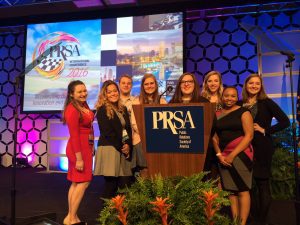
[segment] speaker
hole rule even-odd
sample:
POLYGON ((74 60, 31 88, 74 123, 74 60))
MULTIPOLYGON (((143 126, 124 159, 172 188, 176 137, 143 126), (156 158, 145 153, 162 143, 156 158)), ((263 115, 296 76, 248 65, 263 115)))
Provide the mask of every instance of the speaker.
POLYGON ((29 168, 31 167, 28 162, 28 159, 26 158, 16 158, 16 168, 29 168))
POLYGON ((42 214, 29 217, 20 218, 16 218, 16 225, 61 225, 55 221, 57 220, 56 216, 56 213, 44 213, 46 214, 42 214))

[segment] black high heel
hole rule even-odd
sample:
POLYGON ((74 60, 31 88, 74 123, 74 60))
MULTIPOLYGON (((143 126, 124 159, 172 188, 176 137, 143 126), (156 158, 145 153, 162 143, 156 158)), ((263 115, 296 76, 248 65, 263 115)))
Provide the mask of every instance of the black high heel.
POLYGON ((82 221, 77 223, 71 224, 72 225, 87 225, 87 222, 82 221))

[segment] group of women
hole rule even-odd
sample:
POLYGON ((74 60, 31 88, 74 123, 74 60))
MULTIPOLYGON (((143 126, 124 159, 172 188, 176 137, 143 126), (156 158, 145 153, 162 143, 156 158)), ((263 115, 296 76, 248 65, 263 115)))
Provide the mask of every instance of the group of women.
MULTIPOLYGON (((230 192, 231 209, 233 218, 239 218, 242 225, 246 224, 250 209, 250 192, 252 185, 252 174, 259 191, 260 214, 258 219, 264 224, 271 199, 269 183, 272 155, 274 151, 270 134, 289 126, 289 120, 285 114, 274 101, 267 97, 263 85, 261 76, 254 74, 250 75, 245 81, 242 93, 242 101, 238 101, 238 90, 234 87, 223 87, 221 75, 218 71, 211 71, 205 76, 202 91, 194 74, 190 73, 185 73, 180 76, 173 96, 169 103, 201 103, 205 102, 216 103, 216 114, 204 169, 211 172, 209 177, 214 179, 220 176, 223 189, 230 192), (271 123, 273 116, 277 121, 276 125, 271 123)), ((95 160, 94 174, 104 176, 105 184, 104 197, 112 197, 118 188, 129 186, 133 181, 133 167, 138 166, 142 168, 147 167, 146 161, 143 157, 141 147, 132 144, 132 137, 140 144, 139 134, 133 113, 129 114, 127 108, 121 104, 119 87, 114 81, 108 80, 103 83, 96 105, 96 117, 99 125, 100 135, 95 160), (137 165, 136 157, 142 158, 141 164, 137 165)), ((68 92, 63 111, 63 121, 68 125, 70 136, 66 150, 69 162, 68 178, 72 183, 70 187, 68 196, 69 210, 63 224, 85 224, 77 217, 77 211, 85 190, 92 178, 93 135, 92 124, 95 116, 86 103, 87 93, 85 85, 80 81, 72 81, 68 87, 68 92)), ((166 100, 158 94, 158 84, 154 75, 147 74, 142 78, 140 95, 134 99, 133 104, 167 104, 166 100)))

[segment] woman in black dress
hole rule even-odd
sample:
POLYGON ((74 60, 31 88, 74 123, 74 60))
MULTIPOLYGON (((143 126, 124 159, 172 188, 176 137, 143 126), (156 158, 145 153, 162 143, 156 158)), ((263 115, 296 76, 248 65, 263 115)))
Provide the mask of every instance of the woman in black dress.
MULTIPOLYGON (((222 109, 221 97, 222 95, 223 89, 223 85, 222 78, 220 72, 216 71, 210 71, 210 72, 206 74, 204 79, 203 84, 201 95, 202 96, 209 100, 210 103, 215 103, 216 105, 215 111, 218 111, 222 109)), ((211 179, 215 180, 219 178, 218 165, 218 160, 216 156, 215 157, 215 152, 212 143, 211 138, 210 138, 203 170, 209 172, 205 178, 205 180, 207 180, 211 179)))
POLYGON ((254 136, 252 143, 254 150, 254 158, 253 177, 259 193, 258 210, 259 214, 257 218, 261 224, 265 224, 267 215, 271 200, 271 196, 269 179, 271 174, 271 163, 274 150, 271 135, 272 134, 289 126, 290 122, 286 115, 274 101, 267 97, 264 88, 261 76, 257 74, 252 74, 247 77, 244 84, 242 93, 243 99, 243 106, 250 110, 254 121, 254 136), (272 125, 272 120, 273 116, 278 122, 272 125))
POLYGON ((250 112, 246 109, 235 104, 238 102, 238 93, 236 87, 226 87, 223 92, 222 97, 222 109, 216 113, 217 115, 217 120, 214 126, 216 133, 213 138, 213 144, 219 161, 219 165, 222 187, 224 190, 232 192, 229 197, 231 204, 231 208, 233 219, 237 218, 241 220, 241 225, 245 225, 250 211, 250 196, 249 191, 252 185, 252 160, 253 154, 250 143, 253 137, 253 120, 250 112))

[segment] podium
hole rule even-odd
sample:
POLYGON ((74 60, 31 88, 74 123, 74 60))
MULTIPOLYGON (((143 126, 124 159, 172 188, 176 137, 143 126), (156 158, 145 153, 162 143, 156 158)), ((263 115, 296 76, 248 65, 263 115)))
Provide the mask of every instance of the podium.
POLYGON ((148 168, 148 176, 152 176, 156 174, 160 174, 164 177, 177 176, 188 176, 202 171, 205 159, 215 112, 215 104, 207 103, 195 103, 191 104, 146 105, 133 105, 133 110, 141 139, 144 153, 146 157, 148 168))

